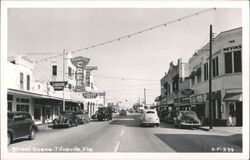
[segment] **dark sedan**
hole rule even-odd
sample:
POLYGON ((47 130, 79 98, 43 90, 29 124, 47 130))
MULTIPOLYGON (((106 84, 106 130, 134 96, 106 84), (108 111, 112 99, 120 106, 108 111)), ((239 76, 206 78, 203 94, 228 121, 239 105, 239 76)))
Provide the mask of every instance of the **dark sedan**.
POLYGON ((27 138, 31 140, 35 139, 35 135, 38 130, 38 129, 31 117, 31 116, 29 113, 20 111, 15 111, 17 112, 8 112, 8 145, 12 143, 14 140, 22 138, 27 138))

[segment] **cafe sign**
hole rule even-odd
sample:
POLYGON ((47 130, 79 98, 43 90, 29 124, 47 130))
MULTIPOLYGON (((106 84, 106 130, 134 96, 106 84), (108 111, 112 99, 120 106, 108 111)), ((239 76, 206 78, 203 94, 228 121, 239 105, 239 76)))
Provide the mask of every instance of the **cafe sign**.
POLYGON ((75 91, 78 92, 83 92, 85 91, 84 74, 84 70, 87 64, 88 64, 90 60, 91 59, 80 56, 77 56, 79 57, 71 58, 71 60, 72 64, 76 67, 75 76, 76 82, 75 91))
POLYGON ((62 91, 67 84, 67 81, 57 81, 53 82, 50 82, 50 84, 54 89, 56 91, 62 91))

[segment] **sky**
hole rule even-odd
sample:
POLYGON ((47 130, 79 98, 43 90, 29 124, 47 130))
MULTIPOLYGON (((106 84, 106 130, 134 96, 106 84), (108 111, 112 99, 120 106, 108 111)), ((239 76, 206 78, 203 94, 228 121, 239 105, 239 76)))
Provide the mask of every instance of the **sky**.
MULTIPOLYGON (((156 97, 160 95, 160 80, 168 70, 171 60, 176 64, 178 58, 182 58, 182 62, 187 62, 194 52, 202 47, 209 39, 209 25, 213 23, 213 31, 216 35, 223 31, 235 28, 242 26, 241 9, 224 9, 220 8, 213 11, 207 12, 151 31, 116 42, 75 53, 72 56, 82 56, 90 58, 90 65, 94 66, 98 66, 98 70, 93 72, 95 84, 100 90, 106 92, 107 102, 121 102, 127 106, 131 106, 138 101, 139 97, 142 101, 144 94, 144 87, 146 91, 147 104, 153 104, 156 97), (121 77, 121 80, 115 77, 121 77)), ((8 9, 8 56, 30 53, 34 53, 61 52, 65 49, 71 51, 87 47, 123 36, 155 26, 204 10, 204 8, 183 9, 156 8, 152 9, 148 8, 78 8, 65 9, 55 8, 48 9, 16 8, 8 9)))

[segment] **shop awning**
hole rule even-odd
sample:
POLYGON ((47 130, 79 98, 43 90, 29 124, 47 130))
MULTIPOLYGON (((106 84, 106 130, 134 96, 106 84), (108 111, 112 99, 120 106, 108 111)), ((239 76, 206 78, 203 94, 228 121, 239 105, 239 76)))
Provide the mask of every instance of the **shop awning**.
POLYGON ((242 101, 242 93, 226 93, 223 100, 226 101, 242 101))
POLYGON ((8 93, 13 94, 19 94, 28 96, 36 98, 44 98, 49 99, 62 100, 62 98, 52 96, 39 94, 37 93, 30 92, 17 90, 13 89, 8 89, 8 93))

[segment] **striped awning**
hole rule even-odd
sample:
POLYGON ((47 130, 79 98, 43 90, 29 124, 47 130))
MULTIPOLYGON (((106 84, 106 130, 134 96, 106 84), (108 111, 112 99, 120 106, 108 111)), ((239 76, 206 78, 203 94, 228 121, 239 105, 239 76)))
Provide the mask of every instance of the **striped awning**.
POLYGON ((223 100, 226 101, 242 101, 242 93, 226 93, 223 100))

